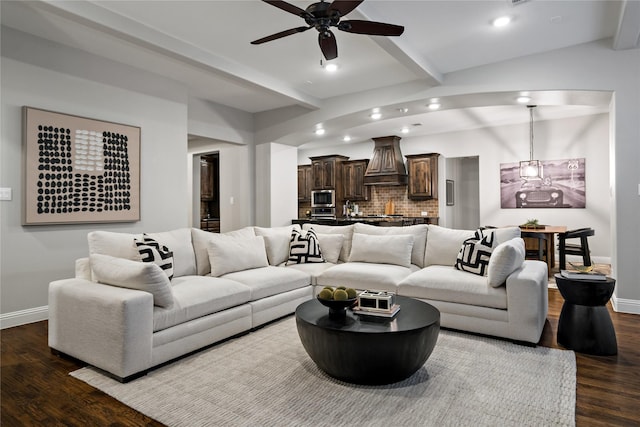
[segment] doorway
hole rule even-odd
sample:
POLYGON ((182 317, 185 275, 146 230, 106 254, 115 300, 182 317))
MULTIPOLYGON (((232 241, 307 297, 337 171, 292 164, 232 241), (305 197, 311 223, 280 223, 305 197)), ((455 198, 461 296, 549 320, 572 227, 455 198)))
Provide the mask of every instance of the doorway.
POLYGON ((200 214, 200 228, 207 231, 220 233, 220 171, 219 152, 201 155, 199 160, 200 190, 199 198, 200 202, 199 208, 200 214))
POLYGON ((479 156, 472 156, 468 157, 446 158, 446 181, 451 188, 452 198, 445 206, 446 226, 452 228, 470 230, 477 229, 480 225, 480 205, 479 182, 479 156))

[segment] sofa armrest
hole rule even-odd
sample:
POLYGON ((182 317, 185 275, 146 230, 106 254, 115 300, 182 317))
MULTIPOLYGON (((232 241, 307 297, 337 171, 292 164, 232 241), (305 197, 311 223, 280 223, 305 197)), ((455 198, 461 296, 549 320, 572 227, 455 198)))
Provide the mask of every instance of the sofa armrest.
POLYGON ((92 280, 92 276, 90 264, 88 256, 83 258, 80 258, 75 261, 75 278, 80 279, 92 280))
POLYGON ((548 277, 547 266, 543 261, 525 260, 522 266, 508 276, 506 281, 507 305, 510 325, 514 328, 514 335, 527 342, 535 343, 539 341, 548 311, 548 277))
POLYGON ((147 292, 117 287, 75 278, 51 282, 49 286, 49 347, 81 360, 123 379, 146 370, 151 367, 153 324, 153 296, 147 292))

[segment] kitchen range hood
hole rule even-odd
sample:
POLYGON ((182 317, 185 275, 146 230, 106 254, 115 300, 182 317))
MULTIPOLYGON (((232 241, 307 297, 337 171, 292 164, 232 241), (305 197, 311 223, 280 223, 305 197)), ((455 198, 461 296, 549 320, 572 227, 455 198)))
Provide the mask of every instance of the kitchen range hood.
POLYGON ((385 136, 387 137, 372 138, 375 143, 373 155, 369 162, 364 177, 364 185, 384 185, 388 186, 395 185, 407 185, 408 179, 406 168, 399 144, 401 138, 397 136, 385 136))

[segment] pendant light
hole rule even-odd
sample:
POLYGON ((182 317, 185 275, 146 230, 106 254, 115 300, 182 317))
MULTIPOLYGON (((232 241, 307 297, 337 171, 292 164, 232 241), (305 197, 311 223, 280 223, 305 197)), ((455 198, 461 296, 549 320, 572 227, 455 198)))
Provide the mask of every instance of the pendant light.
POLYGON ((536 105, 528 105, 527 108, 529 109, 530 121, 530 159, 527 161, 520 161, 520 177, 524 179, 541 178, 542 176, 542 166, 540 161, 533 159, 534 128, 533 127, 533 111, 536 107, 536 105))

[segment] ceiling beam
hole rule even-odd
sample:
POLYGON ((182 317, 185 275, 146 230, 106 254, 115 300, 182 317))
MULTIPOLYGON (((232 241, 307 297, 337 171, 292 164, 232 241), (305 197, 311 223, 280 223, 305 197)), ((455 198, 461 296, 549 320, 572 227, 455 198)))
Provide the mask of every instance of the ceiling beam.
POLYGON ((321 100, 294 89, 283 81, 272 78, 254 69, 226 59, 217 55, 164 33, 91 2, 63 2, 48 0, 42 0, 34 4, 38 7, 49 12, 142 47, 184 62, 203 70, 231 80, 242 86, 271 92, 288 98, 300 105, 312 109, 321 108, 321 100))
POLYGON ((625 0, 622 5, 620 15, 617 31, 613 43, 614 50, 621 50, 638 48, 640 45, 640 1, 634 0, 625 0))
MULTIPOLYGON (((416 49, 408 43, 407 38, 400 37, 390 37, 370 36, 371 40, 373 41, 386 52, 394 58, 401 64, 414 73, 419 79, 423 79, 428 82, 431 86, 437 86, 441 84, 443 80, 443 75, 431 61, 418 53, 416 49)), ((350 13, 349 19, 375 20, 370 18, 365 14, 359 8, 350 13)))

